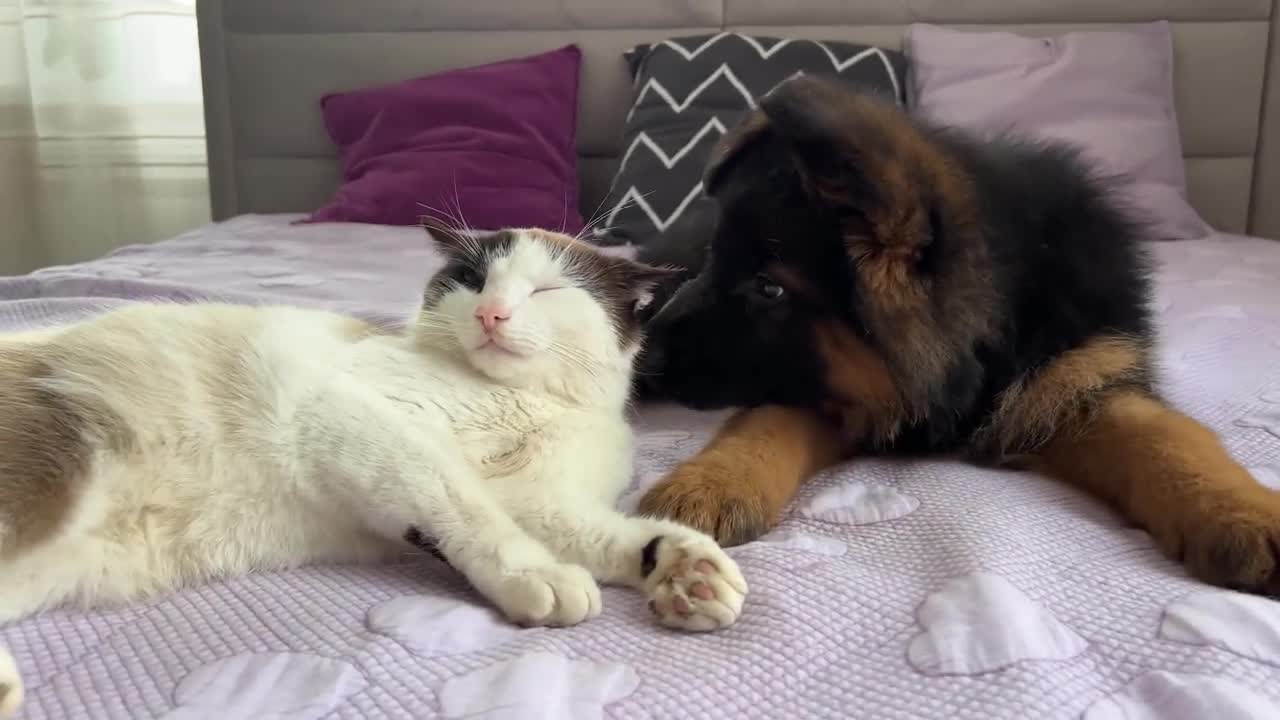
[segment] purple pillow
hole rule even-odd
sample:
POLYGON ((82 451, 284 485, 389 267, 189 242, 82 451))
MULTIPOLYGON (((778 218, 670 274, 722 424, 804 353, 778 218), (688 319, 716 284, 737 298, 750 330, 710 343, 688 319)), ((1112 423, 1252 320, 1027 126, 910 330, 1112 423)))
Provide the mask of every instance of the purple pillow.
POLYGON ((577 100, 581 51, 571 44, 552 52, 421 77, 396 84, 327 95, 320 100, 324 124, 341 153, 344 182, 331 200, 308 218, 309 222, 357 222, 413 226, 425 214, 450 223, 459 213, 470 228, 480 230, 530 226, 578 234, 584 224, 579 212, 575 145, 577 100))
POLYGON ((959 31, 925 24, 909 26, 905 46, 912 62, 912 99, 915 111, 942 124, 995 132, 1007 131, 1073 143, 1105 174, 1122 178, 1122 199, 1150 222, 1155 239, 1196 239, 1213 233, 1187 201, 1184 163, 1174 105, 1172 36, 1167 22, 1155 22, 1117 30, 1072 32, 1052 37, 1027 37, 1004 32, 959 31))

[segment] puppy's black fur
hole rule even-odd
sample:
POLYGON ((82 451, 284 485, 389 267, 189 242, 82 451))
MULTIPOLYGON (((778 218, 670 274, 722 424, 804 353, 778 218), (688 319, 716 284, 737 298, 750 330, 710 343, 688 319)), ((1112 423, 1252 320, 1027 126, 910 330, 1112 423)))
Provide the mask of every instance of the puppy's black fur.
POLYGON ((720 209, 704 266, 651 318, 645 379, 660 393, 695 406, 744 405, 699 454, 683 463, 641 498, 640 510, 676 518, 730 543, 751 539, 778 521, 785 503, 811 473, 860 451, 956 452, 988 464, 1024 467, 1074 485, 1113 505, 1199 578, 1226 587, 1280 595, 1280 494, 1261 485, 1226 450, 1212 431, 1162 402, 1152 386, 1149 275, 1143 228, 1070 148, 1007 138, 986 141, 912 121, 896 108, 834 83, 803 77, 780 84, 724 142, 707 171, 704 183, 720 209))
POLYGON ((702 408, 779 404, 822 409, 852 401, 833 385, 833 374, 864 372, 860 360, 822 349, 817 328, 838 326, 882 363, 901 405, 879 430, 855 439, 863 448, 942 451, 976 446, 980 429, 990 425, 1002 392, 1031 378, 1055 359, 1098 338, 1123 338, 1137 349, 1141 360, 1121 380, 1150 390, 1149 270, 1142 246, 1143 226, 1113 198, 1108 188, 1069 147, 1012 138, 984 139, 922 123, 871 97, 859 97, 814 78, 788 82, 761 101, 761 109, 726 139, 705 180, 720 215, 695 217, 641 251, 644 263, 690 267, 677 293, 669 287, 650 322, 642 370, 643 394, 702 408))

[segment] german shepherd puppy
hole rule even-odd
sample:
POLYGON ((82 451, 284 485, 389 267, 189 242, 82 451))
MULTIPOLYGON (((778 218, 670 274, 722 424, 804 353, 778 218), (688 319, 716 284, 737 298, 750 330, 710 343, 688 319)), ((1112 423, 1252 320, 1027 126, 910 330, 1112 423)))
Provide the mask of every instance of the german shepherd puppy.
POLYGON ((1213 432, 1165 404, 1154 386, 1149 269, 1142 228, 1068 147, 1009 139, 983 140, 913 120, 893 105, 833 81, 804 76, 782 83, 717 147, 703 180, 719 211, 702 258, 660 257, 673 249, 660 243, 642 258, 649 263, 680 262, 696 269, 649 321, 649 348, 641 364, 648 391, 694 407, 742 407, 701 453, 680 466, 642 499, 641 510, 680 519, 732 545, 753 539, 774 525, 800 483, 817 470, 863 452, 958 453, 990 466, 1029 468, 1089 491, 1150 532, 1161 548, 1207 582, 1258 592, 1280 591, 1280 496, 1259 484, 1229 456, 1213 432))

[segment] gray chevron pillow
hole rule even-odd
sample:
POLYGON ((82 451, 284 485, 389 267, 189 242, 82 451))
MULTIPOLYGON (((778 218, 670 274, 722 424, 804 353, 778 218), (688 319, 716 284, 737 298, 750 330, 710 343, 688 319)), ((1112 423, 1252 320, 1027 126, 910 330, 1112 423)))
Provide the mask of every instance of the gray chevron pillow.
POLYGON ((685 36, 637 46, 625 54, 635 81, 636 94, 624 130, 623 155, 593 235, 598 243, 608 245, 631 243, 640 245, 684 218, 695 216, 709 202, 701 192, 701 174, 709 154, 721 134, 733 127, 758 98, 781 81, 798 73, 832 75, 902 101, 907 60, 900 52, 852 43, 770 38, 730 33, 685 36))

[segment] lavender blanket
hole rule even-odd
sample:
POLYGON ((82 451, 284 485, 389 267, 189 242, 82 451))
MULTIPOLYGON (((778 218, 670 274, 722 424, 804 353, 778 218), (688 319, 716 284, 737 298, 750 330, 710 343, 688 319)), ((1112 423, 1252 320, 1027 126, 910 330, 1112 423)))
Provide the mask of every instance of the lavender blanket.
MULTIPOLYGON (((830 472, 807 487, 773 534, 735 550, 752 587, 741 622, 725 632, 682 636, 654 627, 638 595, 607 589, 602 617, 572 629, 517 629, 503 624, 446 567, 424 558, 382 567, 323 567, 252 577, 191 590, 146 605, 107 612, 57 611, 0 628, 29 682, 25 718, 507 718, 946 718, 979 720, 1043 718, 1280 718, 1280 603, 1200 586, 1159 555, 1148 538, 1077 492, 1023 474, 983 471, 955 463, 861 460, 830 472)), ((0 329, 11 330, 73 320, 117 305, 149 298, 289 303, 333 309, 388 323, 408 316, 434 260, 420 230, 353 225, 289 226, 292 216, 246 216, 154 245, 127 248, 96 261, 0 280, 0 329)), ((1280 486, 1280 242, 1223 236, 1157 246, 1167 390, 1174 402, 1223 434, 1231 451, 1264 483, 1280 486)), ((623 504, 702 443, 720 416, 655 406, 641 412, 635 487, 623 504)))

